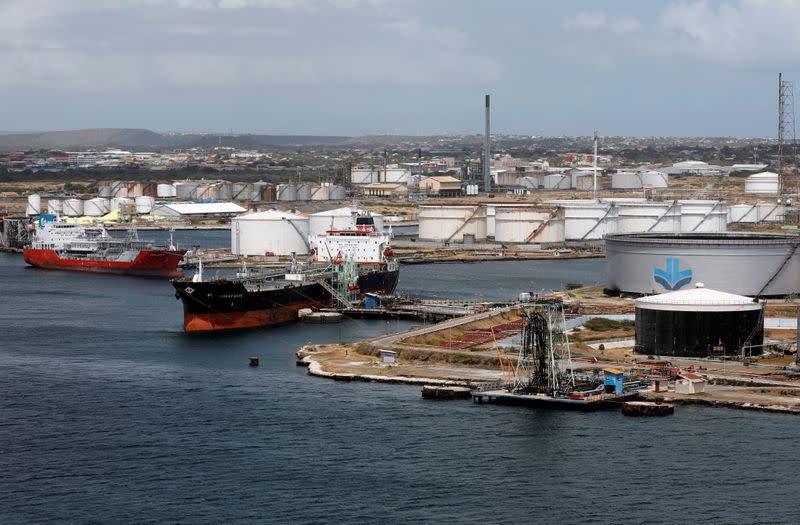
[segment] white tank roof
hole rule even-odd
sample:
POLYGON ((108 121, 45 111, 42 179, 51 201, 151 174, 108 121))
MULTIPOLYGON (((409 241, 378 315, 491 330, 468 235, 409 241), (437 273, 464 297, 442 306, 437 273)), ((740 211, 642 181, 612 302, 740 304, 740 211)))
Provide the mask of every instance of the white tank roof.
POLYGON ((776 179, 778 178, 778 174, 773 172, 762 172, 751 175, 748 176, 747 179, 776 179))
POLYGON ((252 220, 256 221, 275 220, 302 220, 307 218, 301 215, 292 213, 290 212, 274 210, 267 210, 265 211, 251 213, 238 216, 235 220, 252 220))
POLYGON ((704 283, 697 283, 693 288, 644 297, 635 300, 636 307, 653 310, 688 311, 734 311, 757 310, 762 308, 763 304, 750 297, 705 288, 704 283))

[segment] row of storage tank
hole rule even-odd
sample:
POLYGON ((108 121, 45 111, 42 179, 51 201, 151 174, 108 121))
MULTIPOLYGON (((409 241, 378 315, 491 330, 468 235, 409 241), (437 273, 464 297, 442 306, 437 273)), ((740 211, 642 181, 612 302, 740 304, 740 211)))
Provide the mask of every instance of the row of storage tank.
POLYGON ((141 196, 134 198, 123 197, 105 198, 100 197, 84 200, 76 198, 60 199, 48 199, 46 207, 42 206, 41 198, 38 194, 28 195, 26 214, 30 216, 37 215, 45 212, 54 215, 69 217, 87 216, 94 217, 100 217, 110 212, 121 209, 125 209, 138 214, 147 214, 151 212, 155 203, 155 198, 148 196, 141 196))
MULTIPOLYGON (((584 191, 592 190, 594 183, 594 174, 585 170, 573 170, 567 173, 535 174, 526 176, 518 179, 518 185, 531 189, 560 190, 568 190, 572 189, 584 191)), ((668 184, 668 174, 652 170, 632 172, 625 171, 613 173, 610 177, 612 189, 666 188, 668 184)), ((608 177, 598 177, 597 183, 598 188, 602 187, 603 179, 608 177)))
POLYGON ((774 203, 759 203, 728 206, 724 201, 706 200, 649 201, 642 199, 620 199, 593 200, 548 200, 539 205, 511 204, 440 205, 421 205, 419 215, 419 239, 424 240, 446 242, 480 241, 490 238, 503 243, 557 243, 567 241, 596 241, 611 233, 634 233, 725 232, 729 223, 749 223, 781 221, 784 207, 774 203))
POLYGON ((99 188, 98 196, 102 198, 134 198, 145 196, 160 198, 176 198, 180 200, 201 202, 224 201, 258 201, 263 202, 286 201, 341 200, 346 199, 346 190, 343 186, 328 184, 314 185, 301 183, 297 184, 274 184, 263 182, 196 181, 186 180, 172 183, 130 182, 117 181, 99 188))
POLYGON ((384 219, 382 215, 351 207, 343 207, 306 216, 284 211, 271 210, 241 215, 233 218, 231 222, 231 252, 236 255, 254 256, 267 254, 282 255, 298 254, 303 255, 309 252, 309 236, 313 236, 332 230, 353 228, 357 216, 372 216, 376 231, 384 231, 384 219))

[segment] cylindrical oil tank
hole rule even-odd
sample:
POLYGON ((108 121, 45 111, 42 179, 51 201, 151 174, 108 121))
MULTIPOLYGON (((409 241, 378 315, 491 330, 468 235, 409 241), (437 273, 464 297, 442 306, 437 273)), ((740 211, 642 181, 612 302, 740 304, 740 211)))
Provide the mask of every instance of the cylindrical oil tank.
POLYGON ((772 202, 759 202, 756 204, 757 210, 758 222, 782 222, 785 214, 785 208, 783 204, 772 202))
POLYGON ((110 186, 110 190, 111 192, 110 197, 128 197, 128 183, 124 181, 113 181, 110 186))
POLYGON ((748 176, 745 180, 745 194, 770 195, 779 195, 779 174, 771 172, 762 172, 748 176))
POLYGON ((329 200, 330 196, 330 186, 316 186, 311 189, 311 200, 316 201, 325 200, 329 200))
POLYGON ((346 199, 346 190, 344 186, 338 185, 330 185, 329 196, 330 200, 342 200, 346 199))
POLYGON ((639 173, 630 171, 619 171, 611 175, 611 185, 612 189, 639 189, 643 187, 642 179, 639 173))
POLYGON ((411 170, 404 168, 387 168, 385 173, 384 182, 391 183, 406 183, 409 181, 411 174, 411 170))
POLYGON ((636 320, 635 324, 636 340, 635 351, 642 354, 665 356, 682 356, 703 357, 712 356, 743 357, 762 353, 763 333, 763 303, 748 297, 705 288, 703 283, 697 283, 696 287, 637 299, 635 306, 636 320))
POLYGON ((617 232, 622 233, 651 232, 681 232, 681 205, 676 201, 652 202, 628 202, 619 200, 614 203, 618 208, 617 232))
POLYGON ((728 206, 728 224, 745 223, 754 223, 758 222, 758 208, 756 204, 736 204, 728 206))
POLYGON ((130 206, 134 204, 134 200, 126 197, 115 197, 110 200, 109 207, 109 211, 116 211, 127 206, 130 206))
POLYGON ((142 195, 144 196, 157 197, 157 190, 158 184, 155 182, 146 182, 142 184, 142 195))
POLYGON ((312 214, 309 217, 309 235, 314 236, 322 234, 329 230, 341 230, 352 229, 355 225, 355 221, 357 217, 369 216, 373 218, 374 228, 379 232, 384 231, 384 215, 377 213, 373 213, 361 208, 343 207, 312 214))
POLYGON ((84 206, 84 215, 87 216, 97 217, 105 215, 108 211, 109 202, 102 198, 94 198, 89 200, 85 201, 84 206))
POLYGON ((62 215, 63 204, 60 199, 49 199, 47 205, 47 210, 49 214, 54 215, 62 215))
POLYGON ((154 204, 154 198, 147 196, 140 196, 135 199, 135 205, 136 213, 141 214, 148 214, 152 211, 154 204))
POLYGON ((233 186, 231 182, 225 181, 221 181, 218 185, 218 200, 227 202, 232 200, 233 192, 233 186))
POLYGON ((270 254, 279 255, 289 255, 293 253, 303 255, 308 253, 308 247, 309 221, 307 217, 281 211, 270 210, 266 211, 236 216, 231 221, 231 250, 234 255, 246 255, 250 256, 270 254))
POLYGON ((254 191, 254 185, 251 183, 240 182, 236 182, 232 184, 232 194, 231 199, 237 201, 242 201, 251 200, 250 198, 254 191))
POLYGON ((276 195, 276 188, 274 184, 267 183, 261 187, 260 196, 260 202, 273 202, 277 200, 276 195))
POLYGON ((543 188, 547 190, 567 190, 571 188, 571 176, 564 174, 550 174, 543 177, 543 188))
POLYGON ((714 289, 750 296, 783 296, 800 293, 800 234, 784 234, 726 232, 728 233, 662 233, 614 234, 606 236, 606 268, 607 288, 612 291, 635 294, 650 294, 681 289, 699 281, 714 289))
POLYGON ((558 207, 536 206, 514 206, 512 207, 499 207, 495 209, 495 241, 506 243, 563 243, 565 239, 565 233, 564 210, 558 207))
POLYGON ((296 188, 296 200, 301 201, 307 201, 311 200, 311 186, 307 184, 298 184, 296 188))
POLYGON ((723 232, 727 230, 727 205, 724 201, 706 200, 681 200, 681 232, 723 232))
POLYGON ((565 224, 565 239, 572 241, 591 241, 602 240, 606 234, 615 233, 617 230, 618 208, 611 203, 588 199, 586 200, 545 200, 544 205, 557 206, 564 208, 565 224))
POLYGON ((535 174, 533 175, 528 175, 517 179, 517 184, 523 188, 532 189, 538 189, 544 186, 543 180, 545 176, 544 174, 535 174))
POLYGON ((219 196, 218 191, 218 186, 213 183, 202 183, 198 185, 196 192, 196 200, 199 202, 213 202, 217 201, 219 196))
POLYGON ((143 195, 144 186, 142 183, 134 182, 129 182, 127 188, 127 196, 134 198, 143 195))
POLYGON ((42 211, 41 204, 41 198, 39 194, 32 194, 27 197, 26 212, 27 216, 39 215, 42 211))
MULTIPOLYGON (((593 174, 587 174, 579 174, 573 175, 572 180, 573 186, 575 190, 585 191, 592 190, 595 182, 593 174)), ((597 182, 598 187, 600 187, 601 183, 599 176, 597 182)))
POLYGON ((279 184, 276 189, 278 201, 293 201, 297 200, 297 187, 293 184, 279 184))
POLYGON ((112 190, 111 186, 107 186, 103 185, 105 186, 99 186, 98 189, 98 196, 102 198, 111 198, 112 196, 112 190))
POLYGON ((371 183, 378 182, 378 175, 377 170, 370 168, 351 168, 351 183, 356 184, 367 184, 371 183))
POLYGON ((462 242, 466 239, 471 240, 485 240, 487 236, 486 214, 487 210, 486 206, 480 205, 420 205, 419 210, 419 236, 421 240, 456 242, 462 242))
POLYGON ((193 201, 197 199, 197 190, 200 183, 193 181, 181 181, 175 183, 176 193, 176 197, 181 200, 186 200, 193 201))
POLYGON ((63 201, 62 210, 63 215, 70 217, 82 216, 84 209, 84 202, 80 199, 75 198, 71 198, 63 201))
POLYGON ((169 184, 162 183, 157 185, 156 194, 157 198, 169 198, 173 196, 175 189, 173 185, 169 184))
POLYGON ((643 170, 638 173, 643 187, 660 188, 664 188, 668 187, 668 175, 667 173, 655 170, 643 170))

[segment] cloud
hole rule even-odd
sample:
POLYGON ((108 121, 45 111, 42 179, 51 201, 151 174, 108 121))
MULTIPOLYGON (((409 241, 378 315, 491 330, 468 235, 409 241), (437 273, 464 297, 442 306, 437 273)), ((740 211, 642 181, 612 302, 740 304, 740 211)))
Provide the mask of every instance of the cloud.
POLYGON ((632 33, 641 29, 641 24, 637 19, 627 15, 623 15, 610 17, 601 12, 579 12, 573 17, 565 20, 563 26, 567 29, 587 30, 590 31, 609 30, 618 34, 632 33))

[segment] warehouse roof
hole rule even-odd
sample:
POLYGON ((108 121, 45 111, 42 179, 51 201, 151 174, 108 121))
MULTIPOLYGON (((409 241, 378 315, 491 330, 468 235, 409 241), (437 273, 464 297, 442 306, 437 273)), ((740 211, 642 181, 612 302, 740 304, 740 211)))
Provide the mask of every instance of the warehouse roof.
POLYGON ((670 292, 662 294, 643 297, 636 300, 636 307, 640 308, 660 310, 703 311, 729 311, 756 310, 762 308, 762 304, 753 298, 706 288, 703 283, 697 283, 694 288, 670 292))
POLYGON ((170 209, 182 215, 211 214, 237 214, 245 212, 246 209, 232 202, 215 202, 211 203, 167 203, 159 205, 170 209))

